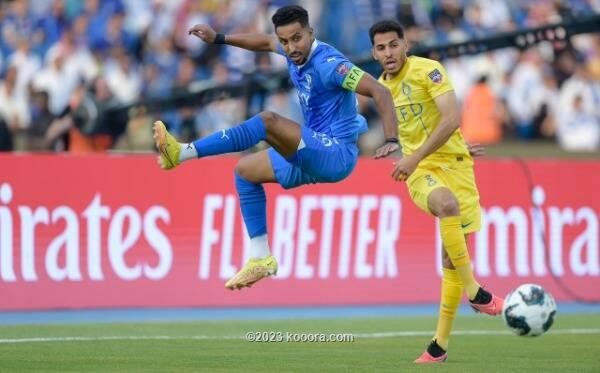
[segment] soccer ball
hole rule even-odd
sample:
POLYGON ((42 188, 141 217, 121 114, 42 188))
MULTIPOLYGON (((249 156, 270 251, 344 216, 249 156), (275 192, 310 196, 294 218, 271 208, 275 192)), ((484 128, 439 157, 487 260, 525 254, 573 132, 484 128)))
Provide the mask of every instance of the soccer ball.
POLYGON ((523 284, 508 294, 505 300, 502 312, 503 318, 507 326, 516 334, 520 336, 538 336, 543 334, 552 326, 557 309, 555 301, 551 294, 538 285, 532 284, 523 284))

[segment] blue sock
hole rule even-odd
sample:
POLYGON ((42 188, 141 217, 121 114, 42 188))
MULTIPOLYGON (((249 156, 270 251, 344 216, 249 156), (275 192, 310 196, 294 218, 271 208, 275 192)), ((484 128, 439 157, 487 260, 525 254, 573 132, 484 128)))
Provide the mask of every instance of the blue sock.
POLYGON ((217 132, 193 142, 199 157, 243 151, 255 145, 261 141, 266 139, 266 131, 264 122, 260 116, 256 115, 237 126, 217 132))
POLYGON ((255 184, 245 179, 236 173, 235 176, 235 183, 239 198, 242 215, 250 238, 252 238, 267 234, 266 221, 266 196, 262 184, 255 184))

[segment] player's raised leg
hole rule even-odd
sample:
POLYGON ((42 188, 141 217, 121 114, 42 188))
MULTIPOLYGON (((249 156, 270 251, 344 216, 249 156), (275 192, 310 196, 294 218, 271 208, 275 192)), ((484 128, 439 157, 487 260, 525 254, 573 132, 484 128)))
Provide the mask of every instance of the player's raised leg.
MULTIPOLYGON (((245 150, 264 139, 284 157, 291 157, 296 153, 301 137, 300 126, 293 121, 271 112, 263 112, 236 126, 213 134, 189 144, 180 144, 166 129, 164 123, 157 121, 154 126, 154 137, 160 153, 159 162, 162 168, 171 169, 186 160, 201 157, 245 150)), ((225 286, 230 289, 239 289, 253 284, 263 278, 273 275, 277 272, 277 263, 274 257, 270 255, 266 226, 266 198, 262 182, 277 182, 267 151, 262 151, 241 159, 236 168, 235 179, 242 215, 251 239, 251 252, 250 259, 238 273, 228 281, 225 286)))
POLYGON ((226 282, 225 286, 232 290, 249 286, 266 277, 277 274, 277 262, 270 252, 268 242, 266 218, 266 195, 262 184, 276 181, 270 159, 267 151, 263 150, 243 158, 239 161, 235 171, 235 181, 243 219, 250 237, 250 259, 236 275, 226 282))
POLYGON ((449 355, 447 353, 448 349, 449 339, 453 323, 460 305, 464 287, 445 249, 442 248, 442 254, 443 274, 441 286, 441 294, 440 307, 435 335, 427 348, 420 357, 415 360, 415 363, 440 363, 445 361, 449 355))
POLYGON ((174 137, 169 133, 162 121, 155 122, 153 127, 155 143, 159 153, 159 164, 164 169, 172 169, 184 161, 195 158, 247 150, 261 141, 266 141, 285 157, 293 155, 296 151, 301 138, 301 130, 299 124, 293 121, 272 112, 263 112, 232 128, 222 130, 188 144, 178 143, 174 137))
POLYGON ((440 226, 442 241, 450 259, 456 270, 458 275, 464 286, 472 307, 477 311, 491 315, 499 315, 502 309, 503 299, 494 295, 482 288, 475 278, 472 270, 470 258, 463 230, 459 204, 456 198, 450 189, 446 188, 438 188, 431 192, 428 198, 428 207, 434 214, 440 218, 440 226))

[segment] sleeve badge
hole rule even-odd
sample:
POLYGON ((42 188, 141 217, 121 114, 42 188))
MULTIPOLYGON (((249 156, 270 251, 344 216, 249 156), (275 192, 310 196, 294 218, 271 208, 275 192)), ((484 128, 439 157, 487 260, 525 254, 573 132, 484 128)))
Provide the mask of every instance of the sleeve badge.
POLYGON ((336 68, 336 72, 341 75, 344 76, 348 73, 349 69, 349 68, 346 64, 342 63, 340 63, 336 68))
POLYGON ((433 82, 437 84, 443 83, 442 82, 443 80, 443 76, 441 72, 436 68, 428 74, 428 76, 431 80, 433 82))

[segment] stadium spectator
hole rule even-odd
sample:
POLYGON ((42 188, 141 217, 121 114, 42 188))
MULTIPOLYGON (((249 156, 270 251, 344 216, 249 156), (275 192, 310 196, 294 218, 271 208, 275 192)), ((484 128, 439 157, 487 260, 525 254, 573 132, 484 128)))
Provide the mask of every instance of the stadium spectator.
MULTIPOLYGON (((154 44, 159 40, 165 38, 169 38, 174 34, 176 20, 175 16, 177 11, 181 5, 181 0, 152 0, 148 10, 150 18, 145 30, 141 31, 147 33, 147 42, 150 44, 154 44)), ((135 19, 139 19, 139 13, 128 12, 129 17, 135 19)), ((131 0, 126 3, 144 3, 137 0, 131 0)), ((131 21, 125 22, 131 24, 131 21)), ((143 15, 141 18, 144 19, 143 15)))
POLYGON ((138 100, 141 92, 143 75, 141 70, 136 60, 130 54, 126 53, 126 49, 122 47, 115 47, 111 52, 111 58, 105 63, 104 68, 105 69, 104 76, 110 90, 119 103, 126 105, 131 104, 138 100))
MULTIPOLYGON (((27 0, 14 0, 14 1, 7 3, 6 13, 0 25, 1 31, 2 48, 7 55, 12 53, 17 47, 17 43, 20 36, 33 35, 35 28, 35 20, 33 15, 29 9, 29 5, 27 0)), ((5 5, 4 1, 1 5, 5 5)))
POLYGON ((49 106, 49 97, 47 92, 43 91, 34 91, 31 96, 31 124, 27 131, 27 150, 32 151, 44 151, 51 150, 51 145, 47 138, 47 133, 48 129, 56 119, 55 115, 51 113, 49 106))
POLYGON ((216 11, 217 1, 210 1, 184 0, 176 15, 175 28, 175 35, 177 44, 179 48, 187 50, 192 56, 197 57, 201 55, 206 48, 205 44, 192 42, 187 36, 187 30, 195 24, 202 23, 211 23, 209 18, 211 14, 216 11))
POLYGON ((191 97, 186 96, 189 92, 189 87, 191 83, 195 81, 196 67, 194 61, 191 57, 185 57, 180 61, 175 82, 172 89, 172 97, 175 97, 177 109, 177 114, 175 120, 171 125, 174 131, 181 138, 190 141, 198 137, 196 129, 196 111, 197 105, 191 97))
MULTIPOLYGON (((57 42, 63 33, 69 26, 70 21, 67 17, 64 0, 53 0, 47 9, 37 9, 44 12, 42 14, 38 13, 35 25, 36 32, 44 35, 44 44, 51 45, 57 42)), ((45 3, 43 2, 34 2, 30 5, 37 3, 45 3)))
POLYGON ((0 82, 0 117, 6 128, 3 132, 9 132, 12 139, 10 147, 14 146, 18 149, 23 148, 21 143, 14 144, 16 137, 20 137, 23 131, 29 127, 30 121, 30 117, 28 97, 17 90, 17 78, 18 70, 14 65, 8 68, 4 81, 0 82))
POLYGON ((600 122, 597 117, 584 108, 584 98, 577 93, 572 99, 571 105, 563 113, 558 130, 558 137, 559 143, 565 150, 574 151, 597 151, 600 147, 600 122))
MULTIPOLYGON (((232 123, 241 122, 244 118, 244 112, 238 109, 245 104, 245 100, 223 96, 218 99, 201 108, 196 119, 196 132, 201 136, 205 136, 210 133, 229 128, 232 123)), ((211 78, 207 83, 213 85, 220 85, 228 83, 230 81, 228 68, 223 62, 216 62, 212 68, 211 78)))
POLYGON ((143 98, 149 99, 152 98, 167 98, 170 92, 171 84, 171 80, 168 75, 161 73, 160 68, 155 64, 145 64, 143 68, 143 79, 141 93, 143 98))
POLYGON ((89 89, 86 85, 80 85, 77 90, 71 101, 70 115, 72 119, 72 125, 69 131, 69 139, 70 143, 69 150, 72 152, 100 152, 108 150, 116 139, 123 133, 127 119, 127 112, 110 112, 106 110, 120 103, 119 99, 111 89, 108 81, 104 78, 97 78, 89 89), (122 114, 124 117, 117 117, 122 114))
POLYGON ((12 151, 13 149, 12 133, 10 131, 6 122, 1 118, 0 119, 0 152, 12 151))
POLYGON ((130 118, 127 124, 125 131, 121 137, 119 137, 114 147, 115 150, 124 151, 152 151, 154 148, 154 143, 151 129, 154 118, 152 114, 148 112, 146 106, 136 106, 129 111, 130 118))
POLYGON ((579 66, 575 74, 564 83, 560 90, 560 95, 558 101, 559 112, 558 113, 558 125, 557 134, 559 143, 564 149, 572 151, 594 151, 599 149, 600 141, 600 82, 593 80, 589 70, 584 66, 579 66))
POLYGON ((535 138, 545 138, 547 139, 555 137, 556 127, 556 111, 558 107, 558 100, 559 94, 556 79, 548 67, 542 70, 542 84, 535 86, 531 93, 531 99, 534 112, 536 113, 533 119, 533 129, 535 138))
POLYGON ((71 96, 75 90, 77 81, 70 74, 64 66, 64 61, 65 57, 61 54, 57 54, 33 79, 33 89, 40 91, 46 91, 49 95, 50 109, 53 114, 58 115, 63 113, 67 106, 71 96))
POLYGON ((530 49, 521 54, 519 62, 512 75, 509 83, 508 104, 510 112, 514 119, 514 124, 517 136, 523 139, 533 139, 535 134, 534 125, 534 118, 536 114, 535 107, 533 102, 532 91, 538 89, 542 84, 542 79, 541 70, 543 66, 543 61, 537 49, 530 49))
POLYGON ((14 66, 17 70, 17 78, 15 90, 24 97, 29 97, 29 91, 32 80, 40 69, 42 65, 41 59, 34 53, 30 50, 30 43, 28 39, 24 37, 20 37, 17 43, 17 48, 13 54, 11 54, 7 62, 10 66, 14 66))
POLYGON ((51 46, 48 50, 45 56, 46 62, 53 61, 59 54, 63 59, 66 78, 70 80, 69 85, 75 86, 82 80, 89 83, 96 78, 99 73, 98 63, 89 48, 86 39, 81 37, 81 32, 86 26, 87 20, 84 16, 76 18, 72 26, 65 29, 58 42, 51 46))
POLYGON ((155 40, 147 45, 146 51, 142 62, 147 66, 156 66, 160 75, 170 81, 174 79, 177 74, 178 65, 182 56, 177 51, 172 37, 168 36, 163 37, 155 40))
POLYGON ((471 88, 464 102, 461 127, 461 130, 466 141, 470 143, 491 144, 500 142, 502 138, 502 123, 500 109, 497 104, 498 101, 493 91, 487 83, 487 77, 484 76, 471 88))

